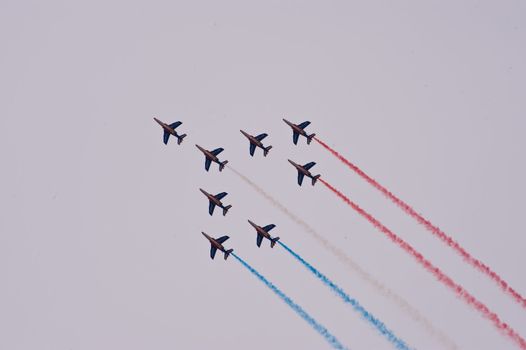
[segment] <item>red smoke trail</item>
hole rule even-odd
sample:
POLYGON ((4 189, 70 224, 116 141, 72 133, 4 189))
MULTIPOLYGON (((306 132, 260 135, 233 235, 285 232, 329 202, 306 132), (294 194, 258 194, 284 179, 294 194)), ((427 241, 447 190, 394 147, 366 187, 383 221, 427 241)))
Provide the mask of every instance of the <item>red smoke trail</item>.
POLYGON ((485 305, 473 296, 461 286, 455 282, 443 272, 426 259, 409 244, 395 234, 370 214, 364 210, 335 188, 320 177, 319 181, 322 183, 373 225, 384 234, 405 251, 416 259, 423 267, 434 275, 438 280, 451 289, 468 304, 472 306, 485 317, 491 320, 496 327, 507 335, 520 346, 521 349, 526 350, 526 341, 514 330, 507 324, 501 321, 500 318, 485 305))
POLYGON ((349 161, 325 143, 315 137, 316 141, 344 163, 361 177, 391 200, 404 211, 422 225, 429 231, 436 236, 459 254, 470 264, 478 270, 492 279, 505 292, 509 294, 521 305, 526 308, 526 300, 495 272, 488 266, 468 253, 460 244, 431 223, 431 222, 418 213, 411 207, 377 182, 377 181, 370 177, 357 166, 349 161))

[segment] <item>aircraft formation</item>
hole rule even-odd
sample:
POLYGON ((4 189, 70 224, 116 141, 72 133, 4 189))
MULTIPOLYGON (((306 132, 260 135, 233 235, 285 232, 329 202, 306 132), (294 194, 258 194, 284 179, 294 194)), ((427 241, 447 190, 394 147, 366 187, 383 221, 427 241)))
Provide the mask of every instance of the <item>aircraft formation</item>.
MULTIPOLYGON (((270 247, 273 248, 280 238, 271 236, 269 232, 277 226, 273 224, 269 224, 263 227, 256 224, 250 220, 247 221, 256 231, 256 245, 260 247, 264 238, 270 240, 270 247)), ((257 148, 262 148, 264 158, 268 155, 272 145, 264 146, 262 142, 269 134, 264 133, 254 136, 242 130, 239 131, 249 140, 249 154, 253 157, 257 148)), ((223 211, 223 217, 233 205, 224 205, 222 201, 229 193, 223 192, 214 195, 200 188, 200 192, 208 199, 209 205, 209 216, 213 215, 215 207, 220 207, 223 211)), ((208 150, 196 144, 196 147, 205 155, 205 170, 209 171, 212 162, 217 163, 219 167, 219 172, 223 170, 228 162, 228 160, 220 161, 218 155, 225 150, 220 147, 212 150, 208 150)), ((156 118, 153 119, 163 128, 163 144, 167 144, 171 135, 177 138, 177 145, 181 144, 186 134, 178 134, 175 129, 182 125, 181 120, 170 124, 165 123, 156 118)), ((222 245, 230 237, 225 235, 217 238, 214 238, 202 231, 203 236, 210 242, 210 258, 214 259, 217 249, 224 253, 225 261, 234 249, 227 249, 222 245)), ((316 134, 307 134, 305 128, 310 125, 310 121, 305 121, 299 124, 295 124, 285 119, 282 120, 291 127, 293 144, 297 145, 300 135, 305 137, 309 145, 316 134)), ((296 169, 298 174, 297 182, 300 187, 305 176, 309 177, 312 181, 313 187, 320 176, 311 174, 310 170, 316 163, 312 162, 302 165, 296 163, 289 159, 289 163, 293 165, 296 169)))

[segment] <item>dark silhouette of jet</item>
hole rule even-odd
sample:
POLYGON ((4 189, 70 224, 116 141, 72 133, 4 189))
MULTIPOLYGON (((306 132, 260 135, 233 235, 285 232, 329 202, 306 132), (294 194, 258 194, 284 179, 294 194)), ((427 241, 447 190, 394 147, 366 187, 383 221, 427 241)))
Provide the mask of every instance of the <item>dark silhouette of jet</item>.
POLYGON ((215 239, 206 234, 206 233, 202 232, 202 233, 209 241, 211 245, 210 254, 211 259, 214 259, 217 250, 219 250, 224 253, 224 259, 226 260, 228 257, 233 251, 233 249, 226 250, 223 246, 222 243, 229 239, 229 236, 223 236, 215 239))
POLYGON ((225 197, 228 193, 224 192, 222 192, 216 195, 215 196, 209 193, 202 189, 199 190, 208 198, 209 202, 209 215, 213 215, 214 210, 215 206, 217 206, 223 209, 223 216, 225 216, 228 211, 232 206, 233 205, 224 206, 221 201, 221 199, 225 197))
POLYGON ((170 135, 172 135, 178 139, 176 143, 181 144, 183 140, 187 135, 185 134, 180 135, 174 130, 182 124, 182 122, 178 121, 171 124, 167 124, 154 117, 153 119, 162 127, 164 132, 163 137, 163 141, 165 145, 167 144, 169 139, 170 135))
POLYGON ((218 164, 219 164, 219 171, 222 171, 224 167, 228 162, 227 160, 223 162, 220 162, 217 156, 219 154, 224 150, 223 148, 219 148, 212 150, 214 151, 209 151, 203 148, 196 144, 196 146, 200 151, 204 153, 205 157, 205 168, 208 172, 212 161, 218 164))
POLYGON ((298 170, 298 185, 302 185, 303 180, 304 176, 306 176, 312 179, 312 185, 314 186, 317 180, 320 176, 319 174, 314 176, 310 173, 309 169, 313 167, 316 163, 315 162, 311 162, 304 165, 303 166, 298 164, 294 162, 289 159, 288 161, 298 170))
POLYGON ((272 238, 268 232, 277 226, 273 224, 271 224, 263 227, 259 226, 251 221, 249 220, 247 221, 256 229, 257 235, 257 239, 256 243, 258 247, 260 247, 262 242, 263 238, 268 238, 266 239, 270 240, 270 245, 272 249, 276 243, 280 238, 278 237, 272 238))
POLYGON ((304 129, 305 128, 311 123, 310 121, 306 121, 299 124, 295 124, 285 119, 282 120, 291 127, 293 131, 293 142, 296 146, 298 141, 299 135, 305 136, 307 140, 307 144, 310 144, 315 134, 308 135, 304 129))
POLYGON ((242 130, 239 131, 249 140, 250 144, 250 146, 249 151, 251 156, 253 156, 256 148, 256 146, 261 148, 264 152, 264 156, 268 156, 267 155, 272 146, 264 147, 262 142, 261 142, 264 138, 268 136, 266 133, 259 134, 258 136, 253 136, 249 134, 242 130))

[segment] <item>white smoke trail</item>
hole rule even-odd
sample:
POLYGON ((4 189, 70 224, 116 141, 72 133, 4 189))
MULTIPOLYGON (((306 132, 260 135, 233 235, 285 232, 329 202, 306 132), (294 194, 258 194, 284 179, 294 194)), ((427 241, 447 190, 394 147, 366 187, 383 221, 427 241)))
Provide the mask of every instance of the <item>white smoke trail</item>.
POLYGON ((290 211, 282 204, 247 177, 232 167, 227 165, 227 167, 246 183, 271 203, 275 207, 281 211, 288 217, 302 228, 314 238, 326 249, 332 253, 346 266, 385 297, 393 302, 411 317, 414 321, 418 323, 432 336, 446 348, 452 350, 458 349, 458 346, 446 335, 435 327, 417 310, 404 299, 393 291, 374 278, 353 260, 344 252, 333 245, 304 221, 290 211))

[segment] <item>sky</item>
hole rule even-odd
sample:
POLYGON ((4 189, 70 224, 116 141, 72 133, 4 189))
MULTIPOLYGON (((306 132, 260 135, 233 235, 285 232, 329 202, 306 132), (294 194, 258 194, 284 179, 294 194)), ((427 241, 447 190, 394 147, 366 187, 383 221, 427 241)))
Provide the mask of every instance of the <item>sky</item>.
POLYGON ((158 349, 324 349, 330 346, 284 303, 234 259, 209 258, 209 244, 199 232, 232 237, 225 243, 352 349, 391 349, 392 345, 278 245, 271 250, 267 240, 258 249, 255 232, 247 218, 261 225, 276 224, 272 233, 356 299, 413 348, 440 349, 444 346, 395 304, 378 293, 288 217, 227 168, 221 173, 214 164, 207 174, 203 156, 194 145, 226 149, 219 157, 266 191, 384 285, 408 302, 461 349, 513 349, 518 347, 322 185, 296 185, 296 171, 286 160, 318 163, 312 170, 366 209, 490 307, 519 333, 526 337, 526 311, 315 142, 292 145, 292 132, 281 119, 313 122, 308 128, 432 221, 500 275, 522 294, 526 294, 523 215, 526 190, 525 132, 526 88, 526 4, 521 1, 264 1, 179 1, 16 1, 0 1, 0 281, 0 349, 158 349), (224 202, 233 206, 227 215, 208 216, 208 202, 198 189, 229 193, 224 202), (154 116, 167 122, 183 121, 178 131, 189 134, 179 147, 172 139, 166 147, 154 116), (269 133, 264 144, 274 146, 266 158, 259 148, 252 158, 240 128, 252 134, 269 133))

